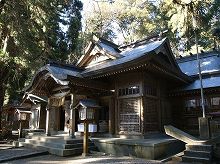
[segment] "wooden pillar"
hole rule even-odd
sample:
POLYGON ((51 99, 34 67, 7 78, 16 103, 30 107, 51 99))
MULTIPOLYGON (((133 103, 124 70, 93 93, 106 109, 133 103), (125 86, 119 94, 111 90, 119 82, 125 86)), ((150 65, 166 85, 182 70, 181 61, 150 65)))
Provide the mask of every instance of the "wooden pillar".
POLYGON ((50 122, 49 124, 50 118, 49 117, 50 113, 50 109, 48 108, 46 108, 47 113, 46 114, 46 135, 49 136, 50 134, 50 129, 49 131, 50 128, 49 126, 50 122))
POLYGON ((73 109, 73 105, 75 104, 76 100, 76 95, 75 94, 71 94, 71 98, 70 111, 70 137, 75 138, 75 109, 73 109))
POLYGON ((119 99, 115 99, 115 104, 114 102, 115 110, 114 116, 115 118, 115 123, 114 121, 115 129, 115 134, 119 134, 119 118, 118 120, 119 116, 119 107, 118 102, 119 104, 119 99))
POLYGON ((83 148, 83 154, 82 155, 83 157, 88 156, 88 125, 89 123, 87 119, 85 120, 84 121, 84 133, 83 148))
POLYGON ((50 134, 50 129, 49 131, 50 127, 49 124, 50 126, 50 99, 48 99, 48 103, 46 109, 46 135, 49 136, 50 134))
POLYGON ((19 137, 17 138, 22 138, 22 120, 19 120, 19 136, 18 134, 19 137))
POLYGON ((114 134, 115 132, 115 104, 114 99, 115 98, 111 97, 109 103, 109 132, 110 134, 114 134))

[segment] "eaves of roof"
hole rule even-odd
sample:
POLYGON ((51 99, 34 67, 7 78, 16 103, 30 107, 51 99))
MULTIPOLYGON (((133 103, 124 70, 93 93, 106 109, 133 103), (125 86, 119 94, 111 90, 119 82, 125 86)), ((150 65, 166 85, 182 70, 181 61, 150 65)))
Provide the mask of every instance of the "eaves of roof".
POLYGON ((124 51, 120 54, 124 56, 124 57, 114 60, 106 62, 102 64, 97 65, 89 68, 81 72, 81 74, 83 77, 87 77, 98 76, 112 71, 116 71, 119 69, 125 68, 128 66, 130 66, 139 63, 143 63, 145 59, 146 60, 150 60, 148 59, 151 58, 153 53, 157 53, 157 52, 161 45, 165 43, 166 42, 166 38, 161 40, 160 40, 149 43, 147 45, 143 45, 136 48, 125 51, 124 51))
POLYGON ((24 89, 24 91, 29 92, 35 87, 33 86, 37 86, 39 81, 42 79, 46 80, 49 77, 53 78, 56 82, 57 83, 61 85, 68 85, 69 81, 68 82, 68 77, 83 77, 80 74, 81 71, 83 71, 79 69, 75 69, 71 70, 71 68, 67 68, 59 66, 56 66, 48 64, 42 67, 37 71, 35 75, 32 79, 31 83, 24 89))

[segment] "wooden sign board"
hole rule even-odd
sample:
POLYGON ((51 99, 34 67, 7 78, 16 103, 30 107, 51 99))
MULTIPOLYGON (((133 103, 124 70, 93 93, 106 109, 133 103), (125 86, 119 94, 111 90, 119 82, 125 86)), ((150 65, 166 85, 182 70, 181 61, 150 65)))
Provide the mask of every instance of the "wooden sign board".
POLYGON ((63 105, 64 103, 65 98, 64 97, 62 98, 50 98, 50 106, 58 107, 63 105))

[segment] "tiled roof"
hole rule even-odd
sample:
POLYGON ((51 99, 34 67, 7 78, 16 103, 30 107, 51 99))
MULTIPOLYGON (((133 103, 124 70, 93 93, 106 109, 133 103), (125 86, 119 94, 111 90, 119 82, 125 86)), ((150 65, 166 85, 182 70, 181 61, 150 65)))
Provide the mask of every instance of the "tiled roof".
POLYGON ((78 104, 74 107, 74 109, 80 107, 78 106, 82 106, 88 108, 100 108, 100 107, 95 100, 91 99, 82 99, 84 100, 80 100, 78 104))
MULTIPOLYGON (((220 85, 220 76, 215 76, 217 77, 210 76, 212 77, 204 78, 202 80, 204 90, 206 88, 210 88, 219 87, 220 85)), ((200 84, 200 80, 198 79, 194 81, 190 84, 186 86, 181 88, 180 90, 188 91, 191 90, 195 90, 200 89, 201 85, 200 84)))
POLYGON ((82 70, 80 69, 78 69, 74 67, 70 67, 58 65, 54 65, 48 64, 46 65, 39 70, 38 72, 42 72, 40 71, 47 70, 49 72, 55 77, 60 80, 64 80, 67 79, 67 76, 81 77, 80 72, 82 72, 82 70))
MULTIPOLYGON (((220 52, 216 51, 212 51, 208 52, 200 53, 199 55, 201 66, 202 80, 203 88, 205 89, 207 88, 220 87, 220 52)), ((199 74, 198 63, 196 55, 191 55, 193 56, 184 57, 182 58, 177 60, 178 64, 182 71, 184 73, 195 78, 195 79, 193 82, 186 86, 180 88, 179 91, 186 91, 199 89, 201 88, 200 81, 198 75, 199 74)))
MULTIPOLYGON (((208 52, 199 54, 200 57, 201 67, 202 74, 209 73, 213 73, 217 71, 220 71, 220 52, 214 51, 210 52, 208 52)), ((196 55, 192 55, 194 56, 185 57, 177 60, 179 66, 183 73, 184 73, 190 76, 198 75, 198 62, 196 58, 196 55)))
POLYGON ((120 54, 125 57, 123 57, 97 65, 94 66, 87 69, 82 72, 81 73, 82 76, 89 76, 97 74, 104 73, 108 69, 115 69, 118 67, 120 67, 125 64, 133 61, 144 56, 147 56, 149 52, 153 51, 157 51, 157 50, 160 46, 166 42, 166 37, 165 39, 159 40, 142 45, 138 47, 127 49, 124 52, 123 50, 120 54))

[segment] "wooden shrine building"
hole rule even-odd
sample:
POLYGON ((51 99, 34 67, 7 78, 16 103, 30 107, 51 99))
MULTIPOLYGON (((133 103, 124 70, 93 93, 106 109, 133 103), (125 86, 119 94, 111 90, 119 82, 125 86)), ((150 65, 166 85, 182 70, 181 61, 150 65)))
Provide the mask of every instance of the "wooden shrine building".
MULTIPOLYGON (((78 131, 79 117, 77 112, 73 108, 80 100, 87 99, 94 99, 101 108, 95 112, 95 118, 93 123, 97 125, 97 133, 117 136, 136 137, 144 138, 145 134, 163 132, 163 126, 167 124, 171 124, 182 129, 192 130, 193 126, 197 126, 197 116, 201 114, 199 102, 199 89, 198 74, 195 55, 188 57, 176 60, 172 52, 168 39, 166 38, 161 39, 157 37, 140 41, 121 47, 104 39, 95 37, 88 46, 84 54, 75 65, 62 64, 53 62, 46 65, 37 72, 26 91, 29 94, 48 97, 48 102, 46 116, 46 134, 55 134, 59 131, 63 131, 70 132, 71 135, 78 131)), ((201 55, 202 59, 202 69, 204 76, 204 86, 207 105, 213 108, 213 111, 219 111, 220 107, 219 82, 219 52, 215 52, 205 53, 201 55)))

